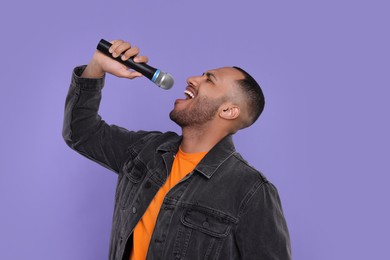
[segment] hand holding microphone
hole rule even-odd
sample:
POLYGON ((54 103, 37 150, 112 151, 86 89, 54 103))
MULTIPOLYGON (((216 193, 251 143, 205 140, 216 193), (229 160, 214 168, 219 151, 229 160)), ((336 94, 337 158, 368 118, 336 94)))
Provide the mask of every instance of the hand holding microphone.
MULTIPOLYGON (((147 57, 143 56, 138 56, 139 62, 135 62, 134 58, 139 52, 138 48, 131 48, 130 44, 122 41, 114 41, 113 44, 109 42, 102 39, 97 46, 97 49, 102 53, 111 58, 132 69, 140 73, 132 72, 128 72, 120 71, 113 69, 115 71, 106 71, 121 77, 133 78, 139 76, 141 72, 141 74, 148 78, 158 86, 164 89, 170 89, 173 85, 174 81, 171 75, 160 70, 152 67, 147 64, 147 57)), ((113 68, 110 67, 109 70, 113 68)))

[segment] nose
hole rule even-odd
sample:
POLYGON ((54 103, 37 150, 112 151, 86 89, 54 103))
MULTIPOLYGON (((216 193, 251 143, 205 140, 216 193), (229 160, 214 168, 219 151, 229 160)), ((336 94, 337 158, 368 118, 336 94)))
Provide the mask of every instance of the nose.
POLYGON ((194 86, 198 86, 200 82, 201 78, 201 76, 191 76, 193 77, 189 77, 186 82, 187 82, 188 85, 194 86))

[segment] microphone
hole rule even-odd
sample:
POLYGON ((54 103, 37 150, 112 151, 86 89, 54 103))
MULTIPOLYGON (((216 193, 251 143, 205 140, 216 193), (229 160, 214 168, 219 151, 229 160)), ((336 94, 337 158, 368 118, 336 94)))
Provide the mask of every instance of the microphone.
POLYGON ((109 49, 112 44, 104 39, 101 39, 97 46, 97 50, 101 51, 104 54, 132 69, 133 69, 139 72, 149 79, 161 88, 167 90, 171 88, 174 84, 174 80, 172 76, 168 73, 164 72, 149 65, 145 63, 135 63, 132 57, 129 59, 124 61, 121 58, 123 54, 119 55, 118 57, 114 58, 110 52, 109 54, 109 49))

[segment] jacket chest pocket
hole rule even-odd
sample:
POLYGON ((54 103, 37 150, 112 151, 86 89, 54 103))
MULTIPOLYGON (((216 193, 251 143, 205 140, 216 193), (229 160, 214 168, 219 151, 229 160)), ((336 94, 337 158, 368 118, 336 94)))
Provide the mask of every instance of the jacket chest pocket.
POLYGON ((237 223, 236 219, 222 212, 199 206, 192 206, 192 207, 185 209, 181 217, 181 225, 179 228, 176 238, 174 248, 174 255, 175 259, 186 259, 186 255, 191 257, 191 259, 218 259, 219 254, 224 240, 230 233, 235 223, 237 223))
POLYGON ((145 178, 146 172, 142 163, 135 158, 135 159, 131 161, 124 165, 123 170, 124 174, 118 187, 117 194, 117 198, 122 209, 126 209, 131 203, 134 197, 135 193, 139 187, 141 182, 145 178))

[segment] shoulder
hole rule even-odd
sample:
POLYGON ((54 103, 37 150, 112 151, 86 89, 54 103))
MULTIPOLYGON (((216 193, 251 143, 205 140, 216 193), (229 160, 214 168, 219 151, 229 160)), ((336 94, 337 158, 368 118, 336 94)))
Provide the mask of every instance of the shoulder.
POLYGON ((258 204, 263 204, 271 203, 276 205, 280 204, 280 200, 277 189, 274 184, 269 181, 263 173, 251 165, 237 152, 232 155, 232 156, 228 167, 232 169, 232 173, 240 179, 246 183, 245 188, 246 192, 240 206, 241 214, 247 210, 249 205, 258 204))
POLYGON ((230 164, 234 167, 235 171, 239 171, 240 175, 240 177, 247 178, 251 179, 254 182, 267 183, 269 182, 264 174, 253 166, 248 163, 242 156, 240 153, 236 152, 234 153, 233 153, 228 164, 230 164))

